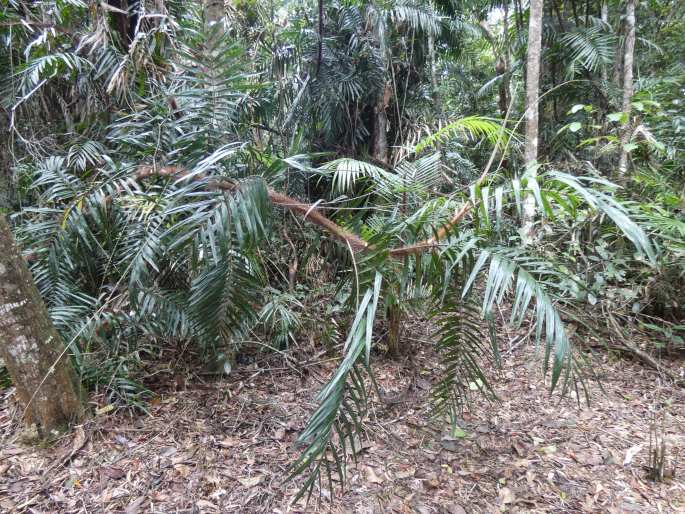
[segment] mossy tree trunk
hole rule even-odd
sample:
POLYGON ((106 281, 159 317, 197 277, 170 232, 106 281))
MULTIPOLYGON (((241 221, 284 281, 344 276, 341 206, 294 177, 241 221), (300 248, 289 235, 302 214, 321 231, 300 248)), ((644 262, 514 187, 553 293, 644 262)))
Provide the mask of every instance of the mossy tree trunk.
POLYGON ((15 242, 9 225, 4 215, 0 213, 0 308, 0 354, 16 387, 17 396, 26 409, 25 418, 28 424, 36 423, 42 436, 52 431, 65 428, 68 424, 79 420, 84 414, 81 391, 71 360, 59 335, 52 324, 45 306, 24 260, 15 242))

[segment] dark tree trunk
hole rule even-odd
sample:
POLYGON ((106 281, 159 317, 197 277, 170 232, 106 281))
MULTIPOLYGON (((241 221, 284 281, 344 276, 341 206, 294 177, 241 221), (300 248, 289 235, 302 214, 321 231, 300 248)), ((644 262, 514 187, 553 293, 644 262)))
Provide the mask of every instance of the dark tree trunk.
POLYGON ((9 209, 13 202, 13 190, 11 166, 10 141, 9 124, 6 122, 7 118, 5 112, 0 111, 0 141, 2 141, 0 144, 0 214, 5 209, 9 209))
POLYGON ((47 311, 25 262, 20 253, 4 215, 0 213, 0 246, 3 250, 0 254, 0 354, 16 387, 17 396, 26 408, 25 417, 28 424, 35 423, 42 435, 64 428, 70 423, 80 420, 84 413, 81 392, 70 358, 59 335, 52 324, 47 311))
POLYGON ((388 150, 387 137, 388 123, 387 110, 392 94, 392 88, 388 81, 384 88, 379 94, 378 100, 374 110, 374 135, 372 153, 374 159, 382 163, 388 163, 388 150))

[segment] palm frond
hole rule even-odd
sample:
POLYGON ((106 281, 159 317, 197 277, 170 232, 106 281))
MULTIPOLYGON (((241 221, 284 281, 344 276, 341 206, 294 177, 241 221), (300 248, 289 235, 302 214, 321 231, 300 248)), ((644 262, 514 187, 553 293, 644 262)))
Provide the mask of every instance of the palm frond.
POLYGON ((291 468, 291 478, 308 470, 308 475, 297 496, 298 498, 306 493, 310 494, 325 470, 332 487, 332 470, 344 481, 347 455, 357 452, 355 436, 361 429, 360 421, 365 402, 365 387, 361 372, 362 362, 368 366, 373 334, 373 327, 383 279, 381 273, 376 273, 373 285, 365 291, 359 302, 354 319, 344 345, 345 356, 331 379, 317 396, 319 406, 298 438, 298 443, 305 448, 291 468), (337 435, 339 447, 333 443, 337 435))
POLYGON ((508 130, 504 129, 499 121, 492 118, 488 118, 479 116, 468 116, 449 123, 422 140, 416 146, 414 150, 417 154, 429 147, 442 143, 452 138, 457 137, 463 138, 467 140, 473 140, 486 139, 493 144, 497 144, 501 136, 502 141, 498 144, 504 144, 504 136, 510 137, 511 135, 508 130))
POLYGON ((550 268, 548 263, 540 259, 528 256, 516 249, 495 248, 482 250, 464 287, 462 297, 466 297, 470 292, 477 277, 488 260, 490 265, 486 275, 484 297, 482 309, 484 313, 492 312, 493 306, 502 303, 508 293, 514 291, 511 322, 517 325, 521 324, 533 299, 535 299, 534 318, 536 339, 539 343, 544 340, 545 355, 543 371, 547 373, 550 362, 550 357, 553 351, 551 382, 551 389, 555 388, 563 372, 564 376, 563 390, 567 389, 571 379, 582 378, 577 372, 570 342, 556 303, 563 299, 554 293, 559 283, 560 271, 550 268))
POLYGON ((446 415, 454 428, 471 394, 475 391, 485 394, 487 397, 494 398, 494 394, 481 364, 486 360, 497 361, 498 352, 495 340, 491 340, 491 345, 486 344, 488 337, 483 327, 483 320, 479 307, 469 299, 450 298, 434 312, 436 348, 440 356, 441 368, 439 372, 438 379, 431 392, 433 416, 437 419, 443 419, 446 415))
POLYGON ((602 26, 597 25, 595 26, 578 28, 574 31, 562 35, 560 40, 563 45, 567 45, 571 53, 572 63, 580 63, 587 71, 595 72, 603 66, 610 65, 613 59, 616 42, 616 38, 612 33, 607 33, 602 26))

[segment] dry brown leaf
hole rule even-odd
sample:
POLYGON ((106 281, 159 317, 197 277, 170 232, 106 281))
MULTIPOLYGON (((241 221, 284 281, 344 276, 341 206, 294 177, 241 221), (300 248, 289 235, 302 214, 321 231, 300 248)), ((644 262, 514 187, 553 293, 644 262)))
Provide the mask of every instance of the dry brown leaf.
POLYGON ((196 507, 200 509, 200 512, 217 511, 219 510, 218 506, 207 500, 203 499, 199 500, 195 503, 196 507))
POLYGON ((138 514, 145 500, 145 497, 139 497, 128 505, 125 510, 125 514, 138 514))
POLYGON ((575 460, 581 464, 589 466, 596 466, 602 464, 603 461, 601 455, 595 453, 583 452, 581 453, 571 453, 570 456, 575 460))
POLYGON ((245 487, 253 487, 261 483, 264 477, 262 475, 258 475, 256 476, 243 478, 239 478, 238 481, 245 487))
POLYGON ((446 509, 449 514, 467 514, 466 510, 459 504, 449 504, 445 506, 446 509))
POLYGON ((228 436, 220 441, 217 441, 218 446, 222 447, 223 448, 231 448, 239 445, 241 441, 237 438, 228 436))
POLYGON ((119 468, 111 466, 112 467, 104 467, 99 469, 101 476, 112 479, 118 479, 122 478, 126 476, 126 472, 119 468))
POLYGON ((376 484, 380 484, 384 482, 383 478, 378 476, 373 468, 369 466, 363 466, 363 470, 365 477, 366 481, 376 484))
POLYGON ((395 473, 395 477, 398 479, 405 479, 414 477, 414 476, 416 472, 416 468, 412 466, 413 467, 408 467, 404 469, 399 470, 395 473))
POLYGON ((504 487, 500 489, 498 496, 500 501, 502 505, 511 504, 515 502, 515 498, 514 494, 509 487, 504 487))
POLYGON ((174 456, 171 461, 172 465, 175 465, 183 463, 188 463, 193 461, 193 458, 196 452, 189 452, 185 451, 187 452, 182 452, 174 456))
POLYGON ((626 453, 625 457, 623 461, 623 465, 625 466, 631 463, 634 457, 639 453, 642 448, 641 444, 637 445, 635 445, 630 448, 626 451, 626 453))
POLYGON ((519 457, 525 457, 527 454, 527 450, 526 446, 519 441, 515 439, 512 443, 512 447, 515 451, 519 457))
POLYGON ((160 458, 161 457, 170 457, 178 452, 177 448, 173 447, 162 447, 158 450, 160 458))
POLYGON ((180 477, 185 478, 189 476, 192 470, 191 469, 188 465, 182 464, 178 464, 174 466, 174 468, 180 477))

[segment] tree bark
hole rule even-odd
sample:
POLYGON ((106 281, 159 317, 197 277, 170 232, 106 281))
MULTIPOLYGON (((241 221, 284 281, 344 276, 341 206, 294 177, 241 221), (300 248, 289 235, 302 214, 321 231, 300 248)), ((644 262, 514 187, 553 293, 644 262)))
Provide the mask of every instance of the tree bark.
POLYGON ((504 66, 503 73, 503 79, 501 84, 499 93, 500 99, 500 111, 504 120, 507 116, 507 112, 509 108, 510 98, 510 80, 509 75, 511 68, 511 62, 509 38, 509 5, 508 1, 504 1, 503 26, 503 34, 504 48, 502 57, 504 66))
MULTIPOLYGON (((602 0, 601 7, 601 20, 604 26, 608 25, 609 21, 608 0, 602 0)), ((603 64, 601 70, 601 77, 604 84, 603 87, 607 87, 608 75, 608 70, 606 64, 603 64)))
POLYGON ((634 51, 636 35, 635 26, 635 0, 628 0, 626 10, 626 34, 623 64, 623 95, 622 110, 626 117, 626 121, 621 134, 620 141, 620 153, 618 171, 620 178, 624 178, 628 167, 628 153, 625 147, 629 142, 632 130, 630 121, 631 107, 631 102, 633 94, 633 69, 634 51))
POLYGON ((387 133, 388 125, 387 110, 392 94, 392 90, 390 82, 386 82, 384 89, 380 92, 376 106, 374 108, 375 119, 374 128, 374 136, 372 154, 373 158, 382 163, 388 163, 388 157, 387 133))
MULTIPOLYGON (((391 357, 399 357, 403 351, 400 342, 400 338, 402 314, 399 304, 395 303, 389 306, 387 311, 388 331, 387 335, 388 347, 388 352, 391 357)), ((404 214, 407 203, 406 190, 402 198, 402 204, 400 207, 400 211, 404 214)))
POLYGON ((6 118, 5 113, 0 111, 0 115, 3 119, 0 123, 0 139, 3 143, 0 143, 0 213, 10 208, 13 202, 13 190, 11 164, 10 142, 9 123, 5 123, 6 118))
POLYGON ((397 357, 406 354, 407 347, 402 347, 401 342, 402 312, 399 305, 395 304, 389 306, 387 312, 387 321, 388 325, 387 340, 388 354, 392 357, 397 357))
POLYGON ((538 154, 538 125, 539 109, 538 105, 539 93, 542 24, 543 0, 531 0, 530 6, 527 63, 526 68, 527 72, 526 85, 526 136, 524 154, 525 163, 527 166, 536 161, 538 154))
POLYGON ((442 114, 437 73, 435 45, 435 37, 432 33, 428 33, 428 49, 430 65, 430 71, 432 91, 432 97, 434 102, 434 106, 439 115, 442 114))
POLYGON ((81 392, 73 366, 60 337, 52 324, 47 311, 25 262, 20 253, 4 215, 0 214, 0 246, 3 250, 0 254, 0 354, 16 387, 16 395, 26 408, 25 419, 29 424, 36 423, 41 435, 46 435, 51 431, 65 428, 69 423, 79 421, 84 414, 81 392))
MULTIPOLYGON (((488 24, 485 20, 481 20, 479 24, 485 37, 489 42, 496 57, 495 72, 497 76, 502 76, 498 90, 498 104, 503 120, 506 116, 509 101, 508 98, 509 82, 507 74, 509 69, 509 61, 506 49, 500 52, 498 42, 490 30, 488 24)), ((508 29, 508 8, 505 2, 504 20, 503 22, 504 42, 506 40, 508 29)), ((505 44, 505 47, 509 46, 505 44)))
POLYGON ((614 54, 614 61, 612 71, 612 82, 617 88, 621 88, 621 81, 623 61, 624 47, 621 46, 621 37, 625 31, 624 23, 620 23, 620 17, 616 32, 617 41, 614 54))
POLYGON ((204 3, 205 16, 209 22, 217 22, 221 20, 224 15, 224 4, 222 0, 205 0, 204 3))
MULTIPOLYGON (((537 175, 533 167, 537 163, 538 151, 539 90, 541 53, 543 0, 530 0, 527 61, 526 68, 526 110, 525 115, 526 123, 524 157, 525 166, 533 176, 537 175)), ((523 231, 524 241, 532 239, 534 234, 535 200, 531 194, 525 198, 523 212, 524 222, 523 231)))

